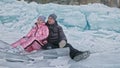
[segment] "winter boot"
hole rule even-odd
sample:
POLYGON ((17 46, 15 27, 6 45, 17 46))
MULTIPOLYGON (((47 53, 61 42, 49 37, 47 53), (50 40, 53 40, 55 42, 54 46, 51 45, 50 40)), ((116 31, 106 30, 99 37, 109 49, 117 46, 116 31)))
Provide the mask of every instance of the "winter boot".
POLYGON ((76 54, 76 56, 74 56, 73 60, 77 62, 84 59, 88 58, 90 55, 90 51, 83 51, 85 52, 80 53, 82 52, 76 54))
POLYGON ((14 48, 12 47, 11 46, 7 52, 17 54, 24 54, 25 52, 23 47, 22 46, 18 46, 14 48))

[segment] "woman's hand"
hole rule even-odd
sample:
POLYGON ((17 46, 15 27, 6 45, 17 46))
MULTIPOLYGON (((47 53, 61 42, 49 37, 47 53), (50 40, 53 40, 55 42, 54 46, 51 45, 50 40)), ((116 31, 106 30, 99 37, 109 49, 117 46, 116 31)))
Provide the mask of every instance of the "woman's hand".
POLYGON ((45 41, 43 41, 43 44, 47 44, 48 43, 45 39, 45 41))

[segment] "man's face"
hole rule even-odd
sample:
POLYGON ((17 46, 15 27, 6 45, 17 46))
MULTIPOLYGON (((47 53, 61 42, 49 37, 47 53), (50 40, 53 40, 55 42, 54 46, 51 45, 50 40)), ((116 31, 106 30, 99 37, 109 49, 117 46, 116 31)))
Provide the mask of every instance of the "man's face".
POLYGON ((50 24, 54 24, 55 22, 55 21, 52 17, 48 17, 48 23, 50 24))

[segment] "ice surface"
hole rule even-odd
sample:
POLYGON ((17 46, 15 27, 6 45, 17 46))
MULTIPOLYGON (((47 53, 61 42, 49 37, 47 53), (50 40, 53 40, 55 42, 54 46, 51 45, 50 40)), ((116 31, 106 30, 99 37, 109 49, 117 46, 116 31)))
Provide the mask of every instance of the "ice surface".
POLYGON ((41 68, 120 68, 120 57, 119 59, 120 53, 120 9, 116 8, 111 8, 102 4, 97 3, 95 4, 82 5, 78 6, 72 5, 74 6, 66 5, 59 5, 50 3, 48 4, 38 4, 34 2, 29 3, 29 4, 23 1, 21 2, 13 0, 0 0, 0 28, 1 26, 0 33, 0 40, 3 40, 9 43, 10 44, 14 42, 23 36, 27 34, 27 33, 32 27, 36 21, 36 20, 39 15, 43 15, 47 17, 50 15, 48 14, 54 13, 58 16, 57 20, 58 22, 63 28, 68 39, 68 43, 69 41, 76 49, 84 51, 85 50, 89 50, 93 53, 88 59, 75 63, 76 62, 67 63, 68 58, 64 57, 61 59, 56 59, 53 61, 54 60, 42 61, 38 61, 34 63, 13 63, 7 62, 3 59, 0 59, 0 68, 18 68, 18 66, 21 68, 40 68, 41 65, 41 68), (50 67, 49 66, 44 67, 48 62, 56 66, 50 67), (64 59, 66 59, 65 63, 64 60, 64 59), (56 65, 55 63, 56 61, 56 65))

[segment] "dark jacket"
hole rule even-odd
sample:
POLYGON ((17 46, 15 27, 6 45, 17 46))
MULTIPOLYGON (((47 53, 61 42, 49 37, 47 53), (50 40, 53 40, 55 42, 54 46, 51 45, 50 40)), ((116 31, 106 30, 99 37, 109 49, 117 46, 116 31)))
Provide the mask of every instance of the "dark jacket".
POLYGON ((50 23, 49 25, 47 21, 46 25, 48 26, 49 31, 49 35, 47 39, 48 43, 54 44, 58 44, 61 40, 66 40, 67 41, 66 37, 63 31, 62 27, 57 24, 57 20, 54 25, 53 23, 52 26, 50 23))

